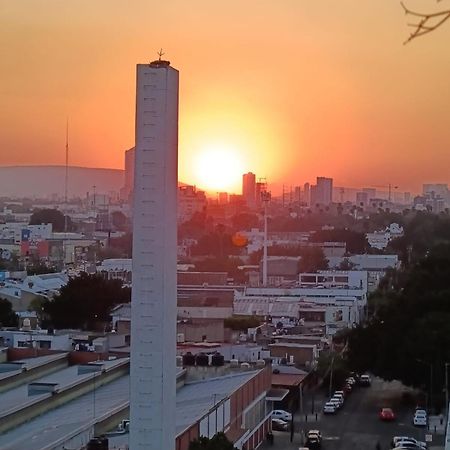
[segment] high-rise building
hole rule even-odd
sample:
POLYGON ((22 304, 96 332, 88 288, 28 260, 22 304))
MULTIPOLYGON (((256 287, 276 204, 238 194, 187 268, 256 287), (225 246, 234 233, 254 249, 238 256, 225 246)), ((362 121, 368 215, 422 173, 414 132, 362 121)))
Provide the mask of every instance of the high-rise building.
POLYGON ((134 178, 135 153, 135 147, 125 151, 125 170, 124 185, 120 192, 121 199, 128 201, 133 190, 134 178))
POLYGON ((304 185, 304 202, 307 204, 305 205, 310 205, 310 183, 306 182, 304 185))
POLYGON ((317 177, 316 181, 316 185, 310 187, 310 205, 329 205, 332 203, 333 185, 333 179, 324 177, 317 177))
POLYGON ((245 201, 249 207, 255 207, 256 201, 255 194, 256 196, 256 179, 255 174, 250 172, 243 175, 242 195, 245 201))
POLYGON ((132 283, 130 398, 130 450, 169 450, 175 448, 176 362, 176 322, 177 204, 178 95, 179 77, 178 71, 170 66, 169 62, 159 60, 148 64, 138 64, 137 69, 134 201, 132 283))

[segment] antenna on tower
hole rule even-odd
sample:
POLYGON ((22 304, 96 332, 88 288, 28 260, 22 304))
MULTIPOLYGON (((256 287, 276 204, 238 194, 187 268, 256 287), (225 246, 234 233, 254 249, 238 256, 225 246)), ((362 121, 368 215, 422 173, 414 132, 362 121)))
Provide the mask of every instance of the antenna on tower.
POLYGON ((64 218, 64 229, 65 233, 67 233, 68 223, 67 211, 68 207, 68 173, 69 151, 69 140, 68 136, 69 130, 69 122, 67 117, 66 122, 66 134, 65 157, 65 190, 64 201, 65 205, 64 218))
POLYGON ((159 61, 163 60, 161 59, 164 54, 165 54, 162 49, 162 47, 158 53, 157 51, 157 53, 159 57, 159 61))

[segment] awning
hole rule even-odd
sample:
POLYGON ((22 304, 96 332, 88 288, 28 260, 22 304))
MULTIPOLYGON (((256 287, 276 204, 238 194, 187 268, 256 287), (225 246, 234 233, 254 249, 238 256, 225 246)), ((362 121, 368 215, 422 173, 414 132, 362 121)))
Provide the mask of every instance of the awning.
POLYGON ((290 390, 284 389, 280 389, 272 388, 267 392, 266 396, 266 400, 269 401, 282 401, 288 395, 289 391, 290 390))

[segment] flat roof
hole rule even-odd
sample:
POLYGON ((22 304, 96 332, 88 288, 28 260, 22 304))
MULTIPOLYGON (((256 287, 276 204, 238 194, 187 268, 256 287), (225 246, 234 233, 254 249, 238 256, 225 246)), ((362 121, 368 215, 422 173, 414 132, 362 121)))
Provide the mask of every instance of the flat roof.
POLYGON ((269 343, 269 347, 277 346, 281 347, 298 348, 307 348, 312 349, 317 347, 316 345, 312 344, 290 343, 292 342, 276 342, 278 343, 270 344, 269 343))
MULTIPOLYGON (((130 378, 128 374, 79 397, 63 405, 29 421, 5 433, 0 435, 0 449, 5 450, 38 450, 58 441, 72 433, 76 430, 88 427, 112 412, 129 406, 130 378)), ((177 436, 203 417, 219 402, 228 397, 237 389, 256 375, 260 370, 248 371, 186 384, 177 391, 176 406, 176 430, 177 436)), ((118 437, 123 443, 128 443, 128 435, 118 437)))

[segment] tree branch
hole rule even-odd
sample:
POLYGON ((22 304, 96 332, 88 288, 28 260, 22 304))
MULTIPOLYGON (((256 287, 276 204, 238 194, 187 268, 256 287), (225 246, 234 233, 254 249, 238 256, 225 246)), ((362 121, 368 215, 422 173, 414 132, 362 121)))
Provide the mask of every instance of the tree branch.
MULTIPOLYGON (((435 30, 440 27, 443 23, 450 19, 450 9, 446 10, 439 11, 435 13, 422 13, 415 11, 411 10, 405 6, 405 4, 401 1, 401 5, 406 14, 418 18, 418 22, 413 24, 407 24, 415 28, 408 38, 404 43, 405 44, 409 42, 415 38, 431 32, 435 30)), ((442 0, 436 0, 439 2, 442 0)))

